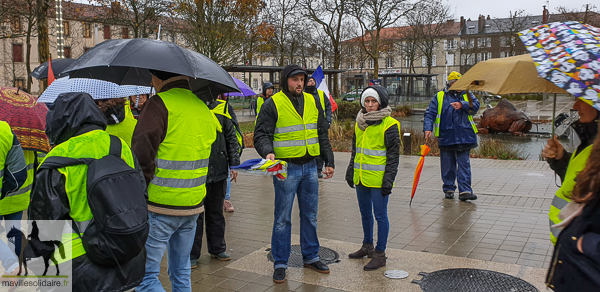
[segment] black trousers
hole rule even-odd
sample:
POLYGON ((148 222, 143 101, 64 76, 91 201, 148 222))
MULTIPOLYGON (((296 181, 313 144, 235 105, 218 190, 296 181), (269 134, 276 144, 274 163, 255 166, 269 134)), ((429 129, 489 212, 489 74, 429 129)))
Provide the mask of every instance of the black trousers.
POLYGON ((214 183, 207 183, 206 186, 207 191, 206 196, 204 199, 204 205, 205 211, 198 216, 195 237, 190 256, 191 259, 197 259, 200 257, 202 244, 202 239, 204 231, 204 225, 206 225, 207 248, 209 253, 216 255, 226 251, 226 244, 224 236, 226 224, 223 212, 223 207, 226 190, 227 182, 225 179, 214 183))

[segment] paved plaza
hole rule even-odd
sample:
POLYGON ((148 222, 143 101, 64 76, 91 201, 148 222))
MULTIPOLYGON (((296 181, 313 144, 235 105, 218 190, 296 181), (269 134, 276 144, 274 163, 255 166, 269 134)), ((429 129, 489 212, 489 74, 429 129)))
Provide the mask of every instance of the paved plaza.
MULTIPOLYGON (((439 157, 427 157, 417 193, 411 207, 409 201, 415 167, 419 156, 401 156, 399 171, 389 203, 390 234, 388 244, 388 266, 378 271, 365 272, 361 269, 367 260, 348 260, 348 254, 359 248, 362 241, 362 229, 355 190, 349 188, 344 180, 346 168, 350 157, 350 153, 336 153, 336 173, 331 180, 321 180, 319 204, 318 231, 322 246, 330 247, 339 253, 341 262, 330 264, 331 275, 322 275, 308 269, 288 268, 288 282, 276 285, 272 282, 272 264, 266 257, 271 238, 274 193, 271 177, 240 175, 232 187, 231 200, 237 211, 226 214, 227 224, 226 237, 228 249, 233 259, 227 262, 209 258, 204 245, 198 268, 192 271, 192 291, 366 291, 421 291, 418 285, 409 283, 414 279, 420 279, 419 272, 432 272, 443 268, 469 267, 493 270, 520 277, 544 291, 545 270, 551 259, 552 248, 549 237, 547 212, 557 187, 554 175, 545 162, 472 159, 473 187, 479 199, 471 203, 442 199, 439 157), (401 269, 410 272, 409 278, 399 280, 384 278, 383 271, 401 269)), ((292 219, 293 242, 298 242, 299 228, 298 211, 295 205, 292 219)), ((160 278, 168 292, 170 285, 165 260, 160 278)), ((242 160, 259 157, 253 149, 245 149, 242 160)))

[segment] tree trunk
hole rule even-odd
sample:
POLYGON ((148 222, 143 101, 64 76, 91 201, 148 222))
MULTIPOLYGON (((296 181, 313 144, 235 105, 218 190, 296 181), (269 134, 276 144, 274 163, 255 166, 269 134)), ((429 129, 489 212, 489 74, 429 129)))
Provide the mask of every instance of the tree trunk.
MULTIPOLYGON (((36 0, 36 13, 37 19, 38 41, 38 56, 40 64, 41 64, 49 60, 50 53, 49 50, 49 42, 48 21, 47 16, 49 7, 49 3, 45 0, 36 0)), ((46 89, 48 83, 48 79, 40 81, 40 93, 46 89)))
POLYGON ((32 91, 31 90, 32 81, 32 77, 30 76, 31 72, 31 67, 30 63, 31 55, 31 41, 32 23, 28 20, 28 25, 26 39, 26 63, 27 79, 27 83, 26 87, 28 92, 32 91))

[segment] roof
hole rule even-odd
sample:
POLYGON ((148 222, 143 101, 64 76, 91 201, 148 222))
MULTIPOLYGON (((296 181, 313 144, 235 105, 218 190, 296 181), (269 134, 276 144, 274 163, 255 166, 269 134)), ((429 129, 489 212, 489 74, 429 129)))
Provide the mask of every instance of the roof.
POLYGON ((507 18, 484 19, 481 24, 485 27, 480 29, 479 24, 480 26, 479 20, 472 21, 468 20, 465 22, 465 26, 460 29, 458 35, 469 35, 486 34, 501 33, 509 31, 513 32, 522 30, 542 24, 543 17, 541 14, 536 16, 529 16, 517 17, 513 19, 507 18))
MULTIPOLYGON (((261 72, 265 73, 276 72, 281 72, 286 67, 282 66, 271 66, 249 65, 231 65, 222 67, 228 72, 261 72)), ((346 72, 346 70, 338 69, 323 69, 323 73, 327 75, 330 74, 334 74, 346 72)), ((313 73, 316 69, 304 69, 308 73, 313 73)))
MULTIPOLYGON (((400 27, 392 27, 384 28, 380 30, 380 40, 397 40, 402 39, 408 36, 411 31, 412 26, 402 26, 400 27)), ((457 35, 460 30, 460 23, 453 21, 448 22, 444 23, 447 27, 447 35, 457 35)), ((361 37, 360 36, 344 41, 345 42, 356 42, 360 41, 361 37)), ((369 41, 371 37, 370 38, 370 34, 365 34, 364 37, 365 41, 369 41)))

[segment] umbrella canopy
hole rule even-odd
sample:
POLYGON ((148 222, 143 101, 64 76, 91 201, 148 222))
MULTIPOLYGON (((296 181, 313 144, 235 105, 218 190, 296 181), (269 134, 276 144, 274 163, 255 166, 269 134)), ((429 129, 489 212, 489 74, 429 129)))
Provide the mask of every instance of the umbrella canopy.
POLYGON ((413 182, 413 186, 411 195, 411 199, 409 203, 410 206, 411 204, 415 194, 424 164, 424 159, 426 155, 430 152, 430 148, 427 144, 419 146, 421 147, 421 156, 419 160, 418 164, 416 168, 414 177, 413 182))
POLYGON ((139 85, 146 86, 150 85, 151 77, 149 70, 158 70, 182 75, 190 77, 190 83, 193 92, 207 93, 215 97, 219 94, 230 92, 240 92, 236 84, 228 72, 212 60, 199 53, 181 47, 171 42, 137 38, 130 39, 107 40, 97 45, 85 53, 66 69, 71 78, 90 78, 113 82, 122 85, 139 85))
POLYGON ((234 81, 240 90, 242 92, 232 92, 227 94, 227 96, 250 96, 257 95, 250 87, 240 80, 234 77, 232 77, 234 81))
POLYGON ((492 59, 478 63, 468 71, 456 82, 451 86, 450 90, 469 90, 484 91, 499 95, 517 93, 567 93, 566 91, 558 87, 551 82, 539 77, 533 59, 527 54, 506 58, 492 59))
POLYGON ((59 94, 70 92, 84 92, 90 94, 95 99, 104 99, 128 97, 128 96, 144 94, 150 94, 151 90, 151 87, 147 87, 131 85, 120 86, 115 83, 93 79, 65 77, 58 79, 47 88, 39 98, 38 102, 43 103, 53 103, 59 94))
POLYGON ((22 148, 26 150, 40 151, 46 153, 50 151, 50 146, 49 141, 45 133, 46 121, 46 116, 48 109, 45 104, 37 103, 36 97, 14 88, 6 87, 0 87, 0 119, 8 123, 20 142, 22 148))
MULTIPOLYGON (((62 59, 56 59, 52 60, 52 68, 56 79, 66 76, 69 75, 61 72, 75 61, 75 59, 67 58, 62 59)), ((43 79, 48 78, 49 61, 42 64, 34 69, 30 76, 37 79, 43 79)))
POLYGON ((576 97, 591 100, 596 108, 600 110, 600 28, 574 21, 561 23, 557 22, 538 26, 528 30, 521 31, 519 35, 533 59, 540 76, 552 82, 576 97))

